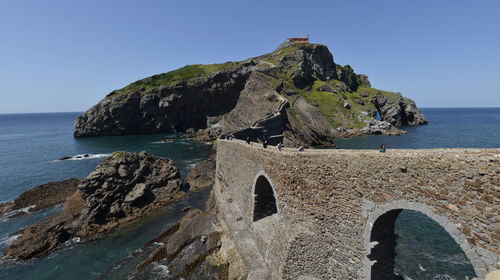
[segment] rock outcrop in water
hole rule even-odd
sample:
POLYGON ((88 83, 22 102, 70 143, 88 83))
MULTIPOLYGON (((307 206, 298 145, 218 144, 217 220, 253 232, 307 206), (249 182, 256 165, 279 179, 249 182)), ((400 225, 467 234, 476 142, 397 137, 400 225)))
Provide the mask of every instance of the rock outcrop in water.
POLYGON ((382 121, 386 121, 395 126, 404 125, 420 125, 428 123, 427 119, 421 114, 413 100, 403 97, 399 94, 391 99, 381 94, 378 94, 373 97, 372 101, 376 108, 380 114, 382 121))
POLYGON ((114 91, 75 120, 74 137, 170 132, 175 130, 183 132, 190 131, 192 135, 205 140, 213 140, 220 135, 245 130, 245 135, 255 139, 270 138, 293 145, 303 142, 310 145, 319 144, 332 144, 335 138, 353 135, 397 131, 393 126, 404 124, 423 124, 427 122, 413 101, 398 94, 371 88, 367 75, 357 75, 349 65, 341 66, 335 63, 332 55, 325 45, 284 43, 271 53, 243 61, 209 65, 191 65, 166 73, 153 76, 133 83, 122 89, 114 91), (375 118, 378 112, 389 125, 381 124, 375 118))
MULTIPOLYGON (((159 278, 166 279, 244 279, 248 271, 224 222, 217 213, 214 195, 212 191, 208 200, 206 210, 191 208, 185 209, 186 213, 178 222, 155 238, 142 246, 141 250, 149 253, 148 257, 140 262, 132 273, 126 279, 155 279, 159 278), (164 275, 165 271, 168 271, 168 275, 164 275)), ((214 161, 200 161, 190 172, 188 176, 191 187, 197 190, 204 188, 211 188, 214 182, 213 177, 208 176, 216 171, 214 161)))
POLYGON ((0 214, 5 214, 9 217, 19 216, 27 214, 31 212, 43 210, 57 205, 62 203, 71 195, 76 191, 79 180, 76 178, 66 180, 51 182, 38 186, 21 194, 14 200, 0 205, 0 214))
POLYGON ((193 192, 199 191, 207 188, 212 187, 215 177, 215 160, 202 160, 195 165, 192 169, 190 169, 188 174, 185 180, 190 191, 193 192))
POLYGON ((181 190, 181 182, 179 172, 171 160, 150 155, 143 152, 136 154, 121 152, 115 152, 112 156, 103 160, 96 169, 80 182, 78 189, 64 204, 64 209, 59 213, 18 232, 21 236, 13 242, 4 252, 5 256, 16 259, 25 260, 40 256, 75 238, 82 240, 90 240, 102 237, 102 235, 139 218, 149 214, 153 211, 185 196, 185 192, 181 190))

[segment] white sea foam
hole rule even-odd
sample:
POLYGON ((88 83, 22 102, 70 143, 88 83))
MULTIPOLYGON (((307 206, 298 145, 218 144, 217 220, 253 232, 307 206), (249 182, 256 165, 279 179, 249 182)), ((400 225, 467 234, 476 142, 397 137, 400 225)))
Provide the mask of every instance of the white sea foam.
POLYGON ((31 205, 20 209, 14 210, 10 212, 5 213, 4 216, 5 218, 9 218, 13 216, 18 213, 22 212, 29 213, 31 209, 32 209, 37 205, 31 205))
POLYGON ((62 159, 54 160, 51 162, 57 162, 69 160, 79 160, 94 159, 103 158, 111 156, 113 154, 109 154, 105 153, 107 154, 80 154, 72 156, 70 158, 62 160, 62 159))
POLYGON ((0 245, 3 246, 8 246, 14 241, 22 235, 20 234, 16 235, 10 235, 0 239, 0 245))
POLYGON ((176 142, 174 139, 165 139, 163 140, 150 142, 153 144, 166 144, 176 142))
POLYGON ((436 280, 456 280, 456 278, 449 276, 451 275, 445 274, 438 274, 436 275, 431 279, 436 280))
POLYGON ((419 264, 419 269, 423 271, 426 271, 426 269, 421 266, 423 265, 419 264))
POLYGON ((189 164, 188 163, 187 168, 194 168, 196 164, 197 163, 191 163, 193 164, 189 164))
POLYGON ((165 244, 161 242, 154 242, 154 245, 161 246, 163 246, 165 244))

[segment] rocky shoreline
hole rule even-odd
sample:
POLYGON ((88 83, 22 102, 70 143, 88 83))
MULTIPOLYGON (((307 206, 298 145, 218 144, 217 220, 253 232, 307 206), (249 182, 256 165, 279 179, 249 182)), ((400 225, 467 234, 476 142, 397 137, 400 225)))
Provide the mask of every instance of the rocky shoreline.
MULTIPOLYGON (((43 255, 63 244, 75 238, 85 241, 99 238, 112 231, 149 214, 159 208, 185 197, 186 193, 181 188, 181 180, 179 172, 173 161, 150 155, 144 152, 137 154, 122 152, 116 152, 110 157, 105 159, 85 178, 80 181, 77 187, 65 202, 61 212, 15 233, 22 235, 10 244, 4 252, 4 256, 17 260, 26 260, 43 255)), ((72 189, 66 189, 63 193, 67 194, 72 189)))
MULTIPOLYGON (((20 235, 4 252, 3 259, 9 261, 21 261, 39 257, 59 248, 72 244, 75 239, 82 242, 98 239, 113 231, 138 220, 173 202, 180 200, 187 196, 186 190, 196 192, 212 188, 214 182, 215 158, 200 161, 191 169, 185 179, 181 179, 178 170, 171 160, 150 155, 144 152, 137 154, 116 151, 111 157, 105 159, 83 180, 73 179, 44 184, 22 194, 12 202, 3 205, 2 211, 10 211, 37 201, 36 209, 40 210, 65 202, 61 212, 15 233, 20 235)), ((154 239, 144 244, 141 250, 150 251, 149 256, 138 264, 135 270, 129 275, 128 279, 138 279, 153 272, 158 265, 167 266, 172 276, 188 279, 197 279, 202 276, 208 279, 233 279, 246 274, 246 268, 222 221, 218 217, 212 190, 205 210, 189 207, 182 210, 185 214, 177 223, 154 239)))
POLYGON ((25 215, 37 211, 43 210, 57 205, 62 203, 77 190, 80 180, 76 178, 71 178, 71 179, 46 183, 24 192, 11 202, 0 204, 0 215, 5 215, 9 218, 25 215))

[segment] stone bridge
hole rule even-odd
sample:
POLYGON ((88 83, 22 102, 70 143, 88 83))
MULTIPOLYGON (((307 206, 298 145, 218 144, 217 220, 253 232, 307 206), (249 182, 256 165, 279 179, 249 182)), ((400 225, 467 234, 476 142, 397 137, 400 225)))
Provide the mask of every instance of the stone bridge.
POLYGON ((465 252, 480 279, 495 268, 500 259, 500 149, 458 149, 390 150, 383 154, 376 150, 331 150, 309 149, 302 153, 290 148, 280 152, 274 147, 263 148, 254 142, 251 146, 239 140, 219 140, 217 146, 217 165, 214 191, 221 216, 236 241, 238 249, 247 265, 250 279, 393 279, 395 248, 397 237, 394 233, 394 222, 402 208, 422 212, 441 225, 465 252))

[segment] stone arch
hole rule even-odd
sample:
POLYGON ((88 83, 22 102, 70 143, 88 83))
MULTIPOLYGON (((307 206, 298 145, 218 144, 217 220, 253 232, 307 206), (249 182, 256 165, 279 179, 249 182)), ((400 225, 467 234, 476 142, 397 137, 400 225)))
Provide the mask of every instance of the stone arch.
POLYGON ((478 255, 469 245, 464 234, 458 230, 454 223, 450 221, 445 217, 435 214, 426 204, 410 202, 403 200, 398 200, 376 207, 371 201, 364 201, 363 210, 363 215, 368 218, 365 228, 364 236, 365 252, 364 265, 363 269, 364 279, 370 280, 387 279, 393 279, 394 271, 394 265, 395 249, 397 237, 394 233, 394 227, 396 219, 402 210, 412 210, 422 213, 440 225, 454 240, 458 244, 469 260, 473 267, 476 274, 479 278, 483 278, 487 269, 482 262, 474 261, 479 259, 478 255))
POLYGON ((252 190, 253 196, 253 212, 252 210, 253 222, 254 222, 271 215, 278 213, 278 202, 276 198, 276 194, 274 186, 268 175, 263 172, 259 172, 255 177, 253 186, 252 190))

